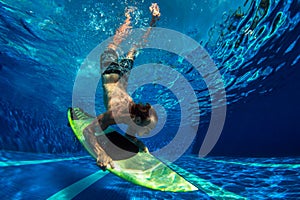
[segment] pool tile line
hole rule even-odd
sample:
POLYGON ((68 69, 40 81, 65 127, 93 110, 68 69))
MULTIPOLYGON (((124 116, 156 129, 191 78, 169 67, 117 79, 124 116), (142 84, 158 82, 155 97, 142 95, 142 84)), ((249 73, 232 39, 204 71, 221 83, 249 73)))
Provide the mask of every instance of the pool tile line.
POLYGON ((63 200, 67 200, 72 199, 80 193, 89 187, 93 184, 101 179, 110 172, 100 170, 82 179, 63 189, 49 197, 47 200, 54 200, 58 199, 63 200))
POLYGON ((0 161, 0 167, 20 166, 25 165, 32 165, 48 163, 58 162, 65 161, 70 161, 82 159, 90 158, 90 156, 83 156, 81 157, 75 157, 65 158, 53 159, 37 160, 13 161, 0 161))
POLYGON ((210 159, 200 158, 204 161, 220 163, 229 164, 241 165, 246 166, 260 167, 264 167, 271 168, 269 167, 276 168, 289 168, 293 169, 296 168, 300 168, 300 164, 283 164, 277 163, 279 164, 273 163, 252 163, 244 162, 228 161, 220 160, 210 159))

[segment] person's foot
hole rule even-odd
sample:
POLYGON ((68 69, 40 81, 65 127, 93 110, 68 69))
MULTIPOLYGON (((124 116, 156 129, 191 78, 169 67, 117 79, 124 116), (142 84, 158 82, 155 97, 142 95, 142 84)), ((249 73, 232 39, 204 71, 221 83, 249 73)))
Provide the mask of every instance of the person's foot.
POLYGON ((150 11, 151 12, 153 17, 159 18, 161 14, 160 15, 160 10, 158 4, 156 3, 151 3, 153 4, 149 7, 150 11))

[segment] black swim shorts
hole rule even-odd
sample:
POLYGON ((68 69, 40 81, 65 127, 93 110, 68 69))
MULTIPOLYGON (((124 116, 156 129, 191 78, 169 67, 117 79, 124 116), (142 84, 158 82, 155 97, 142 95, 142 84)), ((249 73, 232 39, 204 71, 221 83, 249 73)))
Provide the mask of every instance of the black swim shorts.
POLYGON ((108 49, 104 51, 105 52, 101 55, 101 59, 100 59, 102 71, 102 75, 114 73, 121 75, 119 76, 121 77, 132 69, 133 65, 133 61, 134 60, 125 58, 126 59, 121 59, 118 63, 118 57, 117 53, 113 50, 112 49, 108 49))

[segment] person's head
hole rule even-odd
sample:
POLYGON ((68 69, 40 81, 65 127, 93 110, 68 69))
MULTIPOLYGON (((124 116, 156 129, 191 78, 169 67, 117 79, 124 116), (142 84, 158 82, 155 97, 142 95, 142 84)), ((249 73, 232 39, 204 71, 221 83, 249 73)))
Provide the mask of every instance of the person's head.
POLYGON ((149 134, 150 131, 155 128, 156 125, 158 120, 157 114, 154 108, 148 103, 147 102, 144 106, 142 103, 137 104, 133 103, 131 106, 130 111, 131 118, 135 124, 137 130, 137 134, 140 136, 149 134))

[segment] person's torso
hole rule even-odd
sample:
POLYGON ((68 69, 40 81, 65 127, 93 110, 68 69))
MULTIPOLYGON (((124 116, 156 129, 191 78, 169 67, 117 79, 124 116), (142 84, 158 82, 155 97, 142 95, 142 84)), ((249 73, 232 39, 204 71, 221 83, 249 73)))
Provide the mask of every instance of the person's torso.
POLYGON ((124 112, 124 111, 128 112, 129 104, 133 102, 131 97, 128 94, 126 90, 128 84, 123 81, 125 80, 119 79, 119 74, 110 74, 108 75, 104 75, 103 78, 102 82, 104 94, 103 93, 104 99, 104 103, 107 110, 114 110, 117 112, 124 112))

